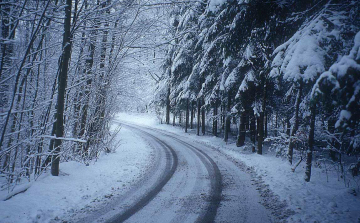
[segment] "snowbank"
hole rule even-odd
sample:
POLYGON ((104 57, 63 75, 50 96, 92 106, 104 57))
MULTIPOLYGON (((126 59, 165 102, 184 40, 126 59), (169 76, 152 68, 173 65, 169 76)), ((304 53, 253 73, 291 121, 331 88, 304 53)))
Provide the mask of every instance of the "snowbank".
MULTIPOLYGON (((94 208, 113 196, 124 193, 130 188, 131 184, 139 178, 151 161, 151 148, 130 131, 126 129, 122 129, 117 137, 121 137, 121 146, 113 153, 107 154, 103 154, 97 162, 88 166, 75 162, 60 163, 60 176, 54 177, 48 173, 44 174, 41 178, 31 184, 29 188, 26 192, 19 194, 6 201, 0 200, 0 222, 4 223, 48 222, 52 219, 57 219, 68 218, 72 214, 83 208, 94 208)), ((0 191, 0 197, 6 197, 7 191, 0 191)))

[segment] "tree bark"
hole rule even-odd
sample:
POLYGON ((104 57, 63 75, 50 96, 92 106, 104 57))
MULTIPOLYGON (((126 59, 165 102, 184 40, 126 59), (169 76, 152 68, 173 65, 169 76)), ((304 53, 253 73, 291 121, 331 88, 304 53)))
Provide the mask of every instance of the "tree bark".
POLYGON ((299 118, 298 116, 301 99, 303 84, 301 80, 300 83, 297 96, 296 98, 295 107, 295 122, 293 128, 291 129, 291 133, 290 135, 288 151, 287 155, 289 163, 292 164, 293 155, 293 151, 294 143, 293 138, 295 135, 298 128, 299 122, 299 118))
POLYGON ((56 111, 56 116, 57 118, 54 124, 56 127, 56 135, 57 139, 55 139, 55 149, 54 154, 52 157, 51 173, 54 177, 59 175, 59 165, 60 159, 59 155, 62 142, 62 140, 58 138, 63 137, 64 133, 64 112, 65 98, 67 82, 68 69, 71 55, 72 42, 71 41, 71 14, 72 0, 66 0, 65 12, 64 27, 63 41, 62 46, 63 46, 63 50, 61 58, 60 70, 58 78, 58 91, 56 111))
POLYGON ((314 144, 314 135, 315 127, 316 109, 316 103, 313 103, 311 106, 311 115, 310 128, 307 154, 306 159, 306 160, 305 181, 308 182, 310 181, 311 175, 312 160, 312 156, 314 144))
POLYGON ((201 122, 202 126, 201 124, 202 130, 202 134, 205 135, 205 109, 204 105, 205 105, 204 99, 202 99, 202 105, 203 105, 201 110, 202 124, 201 122))
POLYGON ((173 113, 173 126, 175 126, 175 117, 176 117, 175 113, 173 113))
POLYGON ((275 131, 274 134, 276 138, 278 135, 278 114, 276 111, 275 118, 275 131))
POLYGON ((193 119, 195 114, 194 113, 194 109, 193 102, 192 100, 190 104, 191 108, 191 112, 190 125, 190 129, 193 129, 193 119))
MULTIPOLYGON (((339 151, 341 145, 340 144, 335 138, 332 138, 330 142, 331 146, 336 149, 336 150, 334 150, 331 149, 329 152, 330 157, 334 162, 337 161, 338 161, 337 152, 335 151, 338 150, 339 151)), ((328 130, 330 134, 334 134, 335 132, 335 127, 336 119, 334 118, 330 118, 328 121, 328 130)))
POLYGON ((262 153, 262 148, 264 133, 264 113, 262 112, 260 112, 260 115, 257 119, 257 128, 258 132, 257 143, 257 153, 261 155, 262 153))
POLYGON ((228 142, 228 140, 230 129, 231 119, 230 115, 231 103, 231 96, 230 91, 227 98, 227 112, 225 121, 225 125, 224 140, 226 142, 228 142))
POLYGON ((169 124, 170 122, 170 87, 168 87, 166 101, 166 124, 169 124))
POLYGON ((201 107, 201 103, 199 98, 197 101, 197 134, 199 137, 200 129, 200 116, 201 110, 200 112, 201 107))
POLYGON ((213 112, 213 135, 217 137, 217 119, 218 107, 218 103, 216 102, 214 103, 213 112))
POLYGON ((264 139, 267 138, 268 134, 268 117, 267 112, 265 112, 264 119, 264 139))
POLYGON ((246 132, 245 125, 246 119, 246 115, 245 111, 242 111, 240 115, 240 118, 239 131, 237 139, 237 144, 236 142, 237 147, 240 147, 244 145, 245 143, 245 136, 246 132))
POLYGON ((290 131, 291 127, 290 118, 288 117, 287 116, 285 121, 286 123, 286 133, 289 137, 290 135, 290 131))
POLYGON ((255 148, 256 136, 256 123, 255 119, 256 121, 254 114, 252 114, 250 118, 250 138, 253 144, 252 147, 252 152, 255 152, 255 148))
POLYGON ((187 97, 186 102, 186 114, 185 127, 185 131, 187 134, 189 122, 189 100, 187 97))

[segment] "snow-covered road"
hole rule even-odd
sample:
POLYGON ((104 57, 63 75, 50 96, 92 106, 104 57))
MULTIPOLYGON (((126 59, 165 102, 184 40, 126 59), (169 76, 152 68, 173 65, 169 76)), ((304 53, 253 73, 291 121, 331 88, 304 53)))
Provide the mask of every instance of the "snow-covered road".
POLYGON ((113 201, 111 205, 107 205, 78 222, 82 222, 169 222, 271 222, 270 213, 260 203, 259 193, 252 184, 250 176, 239 168, 236 162, 228 158, 220 152, 201 144, 193 142, 187 143, 188 139, 175 134, 161 130, 122 123, 124 128, 128 128, 139 136, 139 140, 145 140, 154 148, 156 156, 153 164, 147 171, 146 177, 137 183, 130 192, 113 201))
POLYGON ((110 153, 103 153, 88 166, 74 161, 62 162, 60 168, 60 176, 54 177, 47 171, 35 181, 23 182, 8 194, 6 190, 0 190, 0 223, 35 222, 41 223, 78 222, 196 222, 287 222, 291 223, 314 222, 359 222, 359 197, 354 194, 354 188, 344 187, 343 181, 337 178, 339 172, 328 170, 325 175, 324 168, 314 167, 313 172, 314 178, 308 183, 303 180, 304 163, 300 165, 295 172, 290 171, 291 166, 267 148, 263 155, 251 153, 251 144, 238 148, 232 140, 226 144, 219 138, 208 135, 196 137, 194 128, 185 134, 181 128, 168 125, 161 125, 155 116, 147 114, 131 115, 123 113, 117 115, 112 126, 115 133, 120 124, 122 128, 120 134, 115 137, 114 150, 110 153))

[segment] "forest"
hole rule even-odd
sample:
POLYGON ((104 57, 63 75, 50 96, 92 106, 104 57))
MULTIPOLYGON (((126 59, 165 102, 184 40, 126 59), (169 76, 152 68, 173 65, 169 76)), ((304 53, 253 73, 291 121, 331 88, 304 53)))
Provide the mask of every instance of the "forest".
MULTIPOLYGON (((1 22, 0 107, 0 178, 6 179, 0 189, 12 190, 21 181, 32 181, 48 170, 55 176, 59 175, 60 162, 75 161, 88 165, 99 157, 100 152, 110 152, 113 148, 113 137, 115 133, 110 131, 110 122, 121 106, 117 102, 123 95, 120 88, 126 78, 122 70, 127 59, 143 52, 165 52, 159 74, 149 73, 156 83, 153 91, 153 99, 147 102, 147 109, 153 109, 164 123, 183 126, 186 132, 195 128, 197 135, 213 135, 227 142, 235 139, 237 146, 251 145, 253 151, 261 155, 265 145, 276 151, 276 156, 284 157, 295 169, 300 162, 306 162, 305 181, 310 181, 312 165, 330 162, 337 166, 342 174, 348 170, 356 177, 360 171, 360 3, 356 0, 200 0, 196 1, 88 0, 0 0, 1 22)), ((139 78, 135 74, 131 80, 139 78)))
POLYGON ((264 145, 269 145, 277 156, 286 157, 287 161, 293 165, 293 172, 301 161, 306 162, 305 181, 310 181, 312 164, 321 165, 322 162, 331 162, 343 173, 351 170, 353 176, 358 176, 360 168, 360 115, 360 1, 334 1, 310 0, 298 1, 286 0, 263 1, 249 0, 231 1, 214 0, 206 3, 198 2, 175 8, 171 14, 171 33, 173 40, 166 52, 166 58, 162 66, 164 71, 159 82, 155 99, 156 105, 166 110, 158 110, 159 116, 164 116, 165 123, 180 124, 186 130, 196 128, 197 135, 208 134, 221 137, 226 142, 232 137, 236 137, 236 145, 240 147, 246 144, 251 144, 253 152, 262 153, 264 145))
POLYGON ((155 24, 162 18, 159 11, 157 17, 147 12, 149 7, 146 2, 129 1, 57 0, 3 0, 0 2, 1 24, 0 105, 0 178, 6 180, 1 189, 11 191, 20 182, 36 180, 40 175, 50 169, 53 176, 59 175, 59 163, 73 160, 89 165, 90 160, 96 160, 101 152, 108 152, 113 149, 113 137, 115 133, 110 133, 109 124, 118 107, 116 99, 120 93, 121 78, 118 74, 126 58, 131 57, 138 42, 156 28, 155 24))

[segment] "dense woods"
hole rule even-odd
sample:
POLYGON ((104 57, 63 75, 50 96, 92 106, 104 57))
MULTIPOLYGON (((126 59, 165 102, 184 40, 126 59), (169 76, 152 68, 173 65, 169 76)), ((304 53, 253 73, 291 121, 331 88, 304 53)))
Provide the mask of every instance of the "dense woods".
POLYGON ((134 1, 65 0, 67 1, 18 0, 14 1, 2 0, 0 4, 1 21, 0 112, 0 177, 6 178, 6 185, 1 185, 1 188, 10 190, 23 179, 30 181, 36 178, 50 166, 52 175, 59 175, 59 161, 75 160, 88 165, 92 160, 96 160, 100 152, 111 150, 112 136, 109 128, 109 123, 117 107, 115 102, 118 92, 119 75, 123 60, 128 57, 132 45, 136 44, 138 39, 143 37, 154 23, 153 17, 143 16, 144 6, 134 1))
POLYGON ((157 89, 156 104, 165 109, 164 120, 168 124, 177 120, 186 130, 196 128, 196 134, 211 134, 222 137, 227 142, 231 136, 236 137, 236 146, 250 145, 253 151, 262 154, 263 146, 267 145, 279 155, 285 157, 294 169, 302 160, 306 161, 305 181, 310 181, 313 156, 319 164, 324 160, 338 166, 342 172, 351 170, 354 176, 359 172, 360 138, 360 2, 350 0, 340 1, 306 0, 302 1, 286 0, 263 1, 259 0, 227 1, 209 1, 191 2, 173 7, 169 32, 173 39, 168 49, 163 65, 163 73, 157 89))
POLYGON ((355 0, 306 0, 302 1, 288 0, 239 0, 164 2, 97 0, 30 0, 0 0, 1 26, 0 57, 0 177, 6 178, 6 184, 0 187, 10 190, 22 180, 34 180, 50 167, 52 175, 58 176, 60 161, 75 160, 88 165, 92 160, 96 160, 100 152, 111 150, 112 136, 109 124, 119 105, 116 100, 123 95, 118 86, 127 87, 137 79, 135 70, 133 77, 121 77, 123 62, 130 57, 134 57, 134 49, 146 54, 146 50, 156 53, 161 47, 168 46, 162 67, 162 76, 149 72, 157 85, 155 100, 150 104, 167 124, 180 124, 188 131, 195 128, 197 135, 211 134, 223 138, 226 142, 235 140, 237 146, 249 145, 254 152, 262 154, 264 145, 275 151, 278 156, 285 157, 295 170, 298 163, 304 160, 307 165, 305 180, 310 181, 313 155, 319 161, 325 159, 339 166, 342 172, 350 169, 355 176, 359 173, 360 134, 360 2, 355 0), (166 24, 159 17, 163 11, 170 11, 170 24, 164 33, 166 24), (162 35, 166 40, 158 44, 157 37, 162 35))

